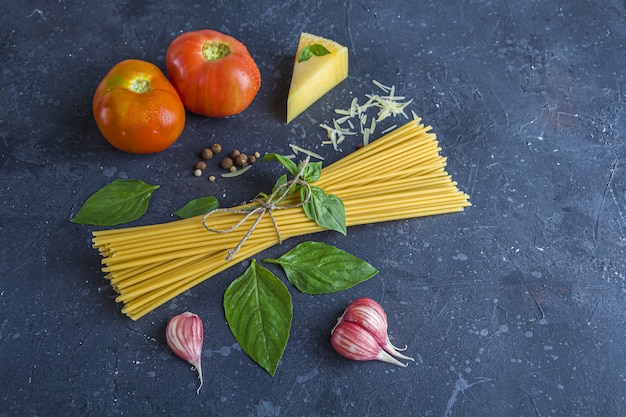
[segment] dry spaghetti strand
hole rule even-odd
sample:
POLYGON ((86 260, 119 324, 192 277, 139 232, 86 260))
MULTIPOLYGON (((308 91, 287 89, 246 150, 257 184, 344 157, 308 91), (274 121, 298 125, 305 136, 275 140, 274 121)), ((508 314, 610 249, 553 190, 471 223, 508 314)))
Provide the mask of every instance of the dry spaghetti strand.
MULTIPOLYGON (((204 215, 167 223, 93 232, 93 244, 100 252, 105 276, 119 295, 116 300, 123 304, 122 312, 137 320, 173 298, 235 264, 278 243, 277 228, 283 241, 289 238, 324 231, 314 221, 306 217, 302 208, 286 200, 281 210, 275 210, 272 216, 243 218, 237 211, 255 206, 248 204, 211 214, 211 229, 228 229, 241 221, 241 227, 224 234, 209 232, 203 223, 204 215), (242 239, 253 224, 253 229, 233 259, 225 260, 226 256, 242 239)), ((470 205, 468 196, 457 188, 457 184, 445 170, 446 160, 440 153, 438 141, 430 126, 424 126, 417 118, 355 152, 324 168, 321 177, 315 185, 341 198, 345 206, 347 226, 381 222, 458 212, 470 205), (394 166, 388 161, 402 161, 407 152, 412 155, 412 161, 394 166)))

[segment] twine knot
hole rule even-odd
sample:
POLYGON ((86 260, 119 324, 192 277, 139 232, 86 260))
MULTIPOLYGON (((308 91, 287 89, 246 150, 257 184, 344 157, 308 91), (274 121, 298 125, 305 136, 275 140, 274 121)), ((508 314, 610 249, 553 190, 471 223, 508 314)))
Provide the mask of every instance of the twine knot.
POLYGON ((301 178, 304 170, 310 159, 308 155, 297 173, 292 180, 286 182, 277 187, 271 194, 266 197, 256 197, 251 201, 257 205, 257 207, 250 209, 218 208, 208 213, 203 217, 202 224, 205 229, 210 232, 225 234, 232 232, 238 228, 253 216, 258 216, 234 249, 229 249, 226 259, 228 261, 232 260, 237 253, 252 234, 266 213, 270 216, 273 226, 276 231, 279 243, 283 243, 279 228, 273 213, 274 210, 281 210, 300 207, 308 202, 311 196, 311 189, 309 184, 301 178), (206 222, 209 217, 216 212, 221 212, 238 214, 242 214, 245 216, 231 227, 222 230, 209 227, 206 222), (296 185, 304 186, 307 191, 305 198, 295 204, 287 205, 280 205, 284 200, 291 195, 291 192, 296 185))

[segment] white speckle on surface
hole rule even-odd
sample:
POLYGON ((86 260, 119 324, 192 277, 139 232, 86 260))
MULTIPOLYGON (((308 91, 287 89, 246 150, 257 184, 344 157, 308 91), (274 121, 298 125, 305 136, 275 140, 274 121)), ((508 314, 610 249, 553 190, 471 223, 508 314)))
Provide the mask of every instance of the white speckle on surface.
POLYGON ((105 168, 102 173, 105 177, 110 178, 114 175, 117 170, 117 168, 115 167, 108 167, 110 168, 105 168))
POLYGON ((467 261, 468 257, 468 256, 462 253, 459 253, 451 258, 455 259, 453 260, 463 261, 467 261))
POLYGON ((534 335, 532 331, 528 331, 524 333, 525 337, 530 338, 534 336, 532 335, 534 335))
POLYGON ((500 325, 498 329, 498 331, 496 331, 496 334, 497 336, 503 333, 508 333, 509 329, 507 325, 500 325))
POLYGON ((314 377, 318 375, 318 370, 319 369, 315 368, 312 370, 305 375, 301 375, 297 376, 296 381, 299 383, 304 383, 314 378, 314 377))
POLYGON ((265 401, 261 400, 257 405, 257 412, 256 417, 276 417, 280 415, 280 406, 276 406, 270 401, 265 401))
POLYGON ((489 333, 490 332, 486 329, 482 329, 481 331, 480 329, 480 335, 483 336, 487 336, 489 333))

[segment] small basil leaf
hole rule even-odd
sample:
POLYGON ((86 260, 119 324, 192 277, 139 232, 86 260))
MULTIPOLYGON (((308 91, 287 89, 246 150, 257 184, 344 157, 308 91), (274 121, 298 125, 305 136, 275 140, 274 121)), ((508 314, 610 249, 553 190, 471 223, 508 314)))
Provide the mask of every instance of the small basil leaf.
POLYGON ((264 259, 264 262, 279 264, 284 270, 288 280, 302 292, 308 294, 324 294, 338 292, 352 287, 376 275, 379 271, 368 263, 349 253, 335 247, 319 242, 305 242, 298 245, 277 259, 264 259))
MULTIPOLYGON (((273 199, 273 203, 283 198, 289 196, 285 194, 287 193, 289 186, 282 186, 287 183, 287 175, 283 174, 276 182, 272 190, 272 194, 278 192, 273 199)), ((297 189, 297 187, 292 187, 289 191, 289 195, 290 195, 294 193, 297 189)), ((269 196, 265 195, 266 200, 269 196)))
POLYGON ((313 44, 305 47, 300 51, 298 62, 308 61, 313 55, 318 56, 322 56, 332 53, 326 48, 320 44, 313 44))
POLYGON ((318 226, 331 230, 337 231, 345 235, 347 234, 345 209, 342 200, 334 194, 326 194, 321 188, 314 186, 310 186, 310 195, 307 202, 306 199, 308 191, 307 187, 302 187, 301 192, 301 200, 306 202, 302 205, 307 217, 315 221, 318 226))
POLYGON ((287 182, 287 176, 288 175, 284 174, 280 176, 276 182, 272 190, 272 193, 276 192, 281 186, 287 182))
POLYGON ((259 265, 253 259, 251 264, 244 273, 230 284, 224 294, 224 307, 226 319, 233 335, 243 350, 247 354, 270 374, 274 375, 287 343, 291 326, 293 311, 291 296, 286 286, 267 269, 259 265))
POLYGON ((93 194, 88 198, 76 214, 70 221, 79 224, 89 224, 97 226, 114 226, 136 220, 142 216, 146 211, 151 197, 154 190, 160 187, 157 185, 151 185, 139 180, 126 180, 116 179, 93 194))
POLYGON ((312 183, 316 181, 321 177, 322 171, 322 162, 309 162, 304 168, 302 175, 303 180, 308 183, 312 183))
POLYGON ((177 210, 174 214, 182 218, 188 218, 208 213, 218 208, 219 208, 219 203, 216 197, 212 196, 208 196, 192 200, 185 204, 181 209, 177 210))
POLYGON ((281 163, 293 176, 297 175, 298 171, 297 165, 290 159, 285 156, 273 153, 266 153, 261 159, 261 161, 277 161, 281 163))
POLYGON ((309 60, 312 56, 313 55, 309 46, 307 46, 302 49, 299 55, 298 62, 301 62, 309 60))

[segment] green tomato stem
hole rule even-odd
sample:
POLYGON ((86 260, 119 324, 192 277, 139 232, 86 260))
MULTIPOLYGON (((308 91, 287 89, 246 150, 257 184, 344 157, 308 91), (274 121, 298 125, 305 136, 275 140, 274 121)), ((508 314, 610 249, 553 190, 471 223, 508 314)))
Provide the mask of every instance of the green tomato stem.
POLYGON ((229 45, 225 43, 221 42, 204 42, 202 49, 202 55, 207 61, 211 61, 218 60, 227 56, 231 54, 231 49, 229 45))
POLYGON ((129 88, 132 91, 136 93, 141 94, 151 90, 150 80, 143 78, 137 78, 132 81, 129 88))

